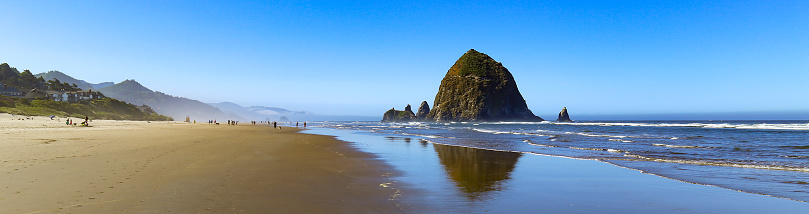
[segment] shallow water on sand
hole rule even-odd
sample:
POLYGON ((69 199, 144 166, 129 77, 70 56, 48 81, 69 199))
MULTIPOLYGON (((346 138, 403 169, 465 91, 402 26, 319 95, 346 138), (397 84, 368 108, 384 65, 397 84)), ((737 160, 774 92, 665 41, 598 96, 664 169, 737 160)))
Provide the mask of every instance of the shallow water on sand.
POLYGON ((408 137, 443 144, 503 151, 508 151, 597 160, 687 182, 718 186, 746 192, 763 194, 809 202, 809 121, 601 121, 560 123, 546 122, 489 122, 428 123, 420 122, 398 123, 360 122, 330 122, 318 124, 324 127, 347 130, 360 130, 387 136, 408 137))
POLYGON ((563 213, 643 212, 659 213, 809 213, 809 203, 755 194, 745 193, 712 186, 690 184, 596 161, 545 156, 522 152, 497 151, 434 143, 423 137, 409 137, 358 130, 345 130, 326 128, 314 128, 303 132, 308 133, 335 136, 339 139, 350 142, 360 150, 375 154, 401 172, 392 186, 401 189, 400 204, 412 206, 414 212, 447 213, 495 213, 518 212, 563 213))

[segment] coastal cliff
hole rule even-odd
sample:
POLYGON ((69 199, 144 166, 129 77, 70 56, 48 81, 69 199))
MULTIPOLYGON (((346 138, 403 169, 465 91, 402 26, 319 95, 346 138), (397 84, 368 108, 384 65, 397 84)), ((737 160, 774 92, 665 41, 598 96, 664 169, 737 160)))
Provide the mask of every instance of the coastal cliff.
POLYGON ((438 121, 543 121, 543 119, 534 115, 528 108, 520 92, 512 75, 504 66, 487 55, 471 49, 458 59, 455 64, 451 67, 441 82, 438 93, 436 94, 433 108, 427 116, 427 120, 438 121))

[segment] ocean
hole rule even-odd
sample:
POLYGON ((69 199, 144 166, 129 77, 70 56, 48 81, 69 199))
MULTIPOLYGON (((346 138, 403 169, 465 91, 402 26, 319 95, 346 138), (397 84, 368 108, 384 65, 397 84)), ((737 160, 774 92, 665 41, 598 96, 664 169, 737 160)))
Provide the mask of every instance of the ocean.
POLYGON ((545 122, 462 122, 440 123, 416 122, 402 123, 358 122, 325 122, 312 125, 332 129, 347 130, 363 134, 398 138, 439 145, 447 145, 492 151, 503 151, 524 154, 533 154, 595 160, 683 182, 713 186, 750 193, 754 193, 805 202, 809 202, 809 121, 578 121, 570 123, 545 122))

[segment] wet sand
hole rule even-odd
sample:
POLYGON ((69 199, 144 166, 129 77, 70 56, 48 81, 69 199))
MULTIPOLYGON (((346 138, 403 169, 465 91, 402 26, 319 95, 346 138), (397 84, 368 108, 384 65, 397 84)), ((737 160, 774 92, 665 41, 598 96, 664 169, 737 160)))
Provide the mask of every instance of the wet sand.
POLYGON ((432 213, 809 213, 809 203, 763 195, 747 193, 711 186, 686 183, 593 160, 583 160, 523 153, 488 150, 448 145, 430 142, 430 138, 422 139, 413 136, 375 133, 365 131, 322 128, 314 128, 303 132, 308 133, 334 136, 338 139, 351 142, 361 151, 373 153, 400 172, 396 179, 399 186, 406 190, 404 196, 399 199, 400 203, 411 204, 432 213))
POLYGON ((159 122, 95 121, 90 124, 95 127, 66 127, 63 122, 41 117, 26 121, 15 120, 9 115, 0 113, 0 213, 268 213, 395 213, 405 209, 394 200, 398 191, 387 186, 394 171, 373 155, 361 152, 332 137, 297 133, 298 129, 286 127, 275 131, 271 126, 243 124, 237 126, 159 122))

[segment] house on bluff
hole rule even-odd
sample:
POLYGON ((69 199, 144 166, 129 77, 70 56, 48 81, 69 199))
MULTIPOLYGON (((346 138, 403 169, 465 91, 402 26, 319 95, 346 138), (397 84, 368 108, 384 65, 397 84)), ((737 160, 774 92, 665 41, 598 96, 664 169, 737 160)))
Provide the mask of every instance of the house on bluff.
POLYGON ((18 89, 14 87, 10 87, 0 82, 0 95, 4 96, 13 97, 23 97, 23 96, 22 92, 18 89))
POLYGON ((100 92, 90 90, 85 91, 48 91, 46 98, 50 100, 65 102, 76 103, 76 102, 93 100, 102 99, 106 97, 100 92))

